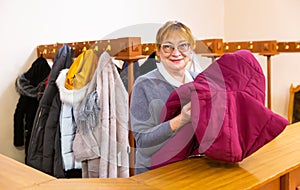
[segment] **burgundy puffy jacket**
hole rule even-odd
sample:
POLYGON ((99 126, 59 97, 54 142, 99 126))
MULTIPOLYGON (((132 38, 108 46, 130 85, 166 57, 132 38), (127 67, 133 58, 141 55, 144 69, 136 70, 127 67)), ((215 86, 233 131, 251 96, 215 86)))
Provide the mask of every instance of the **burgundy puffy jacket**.
POLYGON ((182 106, 191 101, 191 106, 192 122, 183 127, 157 152, 152 157, 151 163, 154 168, 187 158, 193 154, 204 154, 209 157, 218 160, 228 162, 239 162, 253 153, 280 134, 285 128, 289 121, 265 107, 265 78, 262 70, 258 62, 251 52, 247 50, 240 50, 231 54, 225 54, 215 61, 206 69, 196 77, 194 81, 183 85, 177 88, 169 97, 161 113, 161 122, 166 121, 174 117, 179 114, 182 106))

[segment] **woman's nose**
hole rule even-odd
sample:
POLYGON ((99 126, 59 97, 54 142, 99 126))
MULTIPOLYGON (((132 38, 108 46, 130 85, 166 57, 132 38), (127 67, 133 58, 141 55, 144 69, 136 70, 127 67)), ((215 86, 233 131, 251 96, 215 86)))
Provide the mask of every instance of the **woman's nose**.
POLYGON ((171 55, 176 56, 182 55, 181 54, 181 53, 177 48, 173 48, 175 49, 173 50, 171 55))

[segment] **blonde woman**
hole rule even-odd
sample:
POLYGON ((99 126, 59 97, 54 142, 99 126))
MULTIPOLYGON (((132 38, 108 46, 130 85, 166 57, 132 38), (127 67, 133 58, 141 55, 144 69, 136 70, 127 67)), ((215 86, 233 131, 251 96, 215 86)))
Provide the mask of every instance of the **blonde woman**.
POLYGON ((181 85, 192 81, 196 77, 197 73, 193 72, 187 70, 187 66, 192 60, 193 49, 195 42, 190 29, 185 25, 177 21, 167 21, 158 31, 156 37, 156 51, 158 58, 157 69, 139 77, 135 82, 133 89, 131 98, 130 113, 131 125, 136 143, 135 158, 135 174, 143 173, 151 169, 151 158, 169 139, 173 137, 180 128, 191 121, 190 103, 185 105, 177 116, 165 122, 160 123, 160 113, 171 92, 181 85))

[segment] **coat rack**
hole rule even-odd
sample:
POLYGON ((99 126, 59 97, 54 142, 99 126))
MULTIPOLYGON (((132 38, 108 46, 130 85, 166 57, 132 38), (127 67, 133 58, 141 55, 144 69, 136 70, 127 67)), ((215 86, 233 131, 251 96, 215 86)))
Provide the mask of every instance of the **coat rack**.
MULTIPOLYGON (((112 39, 106 40, 100 40, 79 42, 75 42, 67 43, 74 51, 74 57, 76 57, 86 50, 92 48, 100 55, 102 52, 106 51, 113 57, 118 60, 128 61, 128 87, 129 99, 130 101, 130 96, 132 89, 134 81, 134 71, 133 62, 146 57, 146 56, 142 55, 141 37, 125 37, 123 38, 112 39)), ((41 45, 37 47, 37 55, 42 56, 47 59, 54 59, 55 55, 59 48, 63 46, 64 43, 58 43, 56 44, 41 45)), ((130 175, 134 175, 134 139, 130 128, 129 135, 129 143, 131 148, 130 159, 130 175)))
MULTIPOLYGON (((300 42, 297 41, 293 42, 277 42, 276 40, 262 41, 253 41, 231 42, 225 42, 221 39, 205 39, 203 40, 196 40, 195 53, 207 57, 212 58, 213 61, 225 53, 232 53, 241 49, 246 49, 259 54, 267 57, 267 105, 270 110, 271 108, 271 57, 280 53, 281 52, 300 52, 300 42)), ((81 53, 89 48, 93 48, 100 54, 105 51, 118 60, 128 61, 128 83, 129 101, 134 81, 134 70, 133 63, 138 60, 146 57, 155 51, 156 47, 155 43, 149 43, 141 44, 141 37, 123 37, 125 38, 120 38, 105 40, 99 40, 67 43, 74 51, 74 57, 77 57, 81 53)), ((54 59, 55 55, 59 48, 63 46, 64 43, 41 45, 37 46, 37 55, 42 56, 47 59, 54 59)), ((129 135, 129 142, 132 149, 130 157, 130 175, 133 175, 134 169, 134 139, 130 130, 129 135)))

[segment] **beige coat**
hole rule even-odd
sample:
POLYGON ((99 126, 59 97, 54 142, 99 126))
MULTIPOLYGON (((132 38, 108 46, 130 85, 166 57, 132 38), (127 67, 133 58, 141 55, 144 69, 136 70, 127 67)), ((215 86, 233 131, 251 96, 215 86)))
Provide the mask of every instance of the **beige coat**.
POLYGON ((100 56, 97 69, 89 86, 89 93, 96 89, 98 97, 100 110, 98 125, 94 128, 83 131, 79 126, 73 143, 73 149, 76 160, 83 162, 83 177, 95 177, 106 178, 129 177, 129 147, 128 133, 129 129, 128 122, 128 94, 123 84, 119 74, 110 56, 106 51, 100 56))

